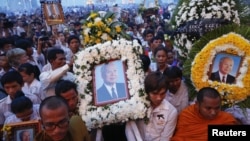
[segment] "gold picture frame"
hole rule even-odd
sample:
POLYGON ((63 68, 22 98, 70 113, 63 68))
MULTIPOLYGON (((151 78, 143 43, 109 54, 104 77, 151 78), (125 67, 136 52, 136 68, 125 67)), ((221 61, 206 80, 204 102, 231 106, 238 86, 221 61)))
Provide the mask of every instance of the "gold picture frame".
POLYGON ((49 25, 53 25, 60 24, 64 23, 64 16, 63 9, 61 3, 44 3, 42 7, 45 20, 48 26, 49 25))
POLYGON ((9 138, 7 139, 15 141, 19 141, 23 140, 21 139, 22 137, 27 138, 31 139, 29 140, 34 140, 36 134, 40 132, 42 128, 39 120, 34 120, 30 121, 21 122, 15 123, 7 124, 4 126, 8 128, 11 130, 5 131, 8 133, 3 133, 4 136, 5 134, 5 138, 9 138))

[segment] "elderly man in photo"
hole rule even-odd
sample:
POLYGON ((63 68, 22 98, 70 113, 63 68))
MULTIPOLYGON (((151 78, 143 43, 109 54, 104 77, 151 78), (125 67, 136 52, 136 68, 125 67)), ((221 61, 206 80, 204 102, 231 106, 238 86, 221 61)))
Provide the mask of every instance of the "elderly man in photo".
POLYGON ((28 130, 24 130, 20 132, 19 135, 20 141, 31 141, 31 136, 29 131, 28 130))
POLYGON ((117 99, 124 98, 126 97, 125 83, 117 83, 118 73, 118 71, 115 64, 113 62, 109 62, 111 63, 105 64, 101 67, 101 74, 104 82, 102 86, 97 90, 97 102, 104 102, 117 99))
POLYGON ((235 77, 229 74, 232 70, 233 69, 234 61, 232 58, 225 56, 227 57, 223 57, 220 59, 219 66, 219 70, 215 72, 212 73, 210 77, 210 80, 214 81, 218 81, 219 82, 231 84, 235 83, 235 77))

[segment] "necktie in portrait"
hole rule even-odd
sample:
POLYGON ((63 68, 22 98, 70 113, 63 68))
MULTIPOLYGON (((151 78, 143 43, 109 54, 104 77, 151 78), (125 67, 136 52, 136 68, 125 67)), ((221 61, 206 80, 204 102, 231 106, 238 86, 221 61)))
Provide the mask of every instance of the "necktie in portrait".
POLYGON ((225 78, 225 76, 222 77, 222 82, 225 83, 226 83, 225 78))
POLYGON ((112 92, 112 98, 116 99, 117 97, 116 92, 115 94, 115 90, 112 86, 111 90, 112 92))

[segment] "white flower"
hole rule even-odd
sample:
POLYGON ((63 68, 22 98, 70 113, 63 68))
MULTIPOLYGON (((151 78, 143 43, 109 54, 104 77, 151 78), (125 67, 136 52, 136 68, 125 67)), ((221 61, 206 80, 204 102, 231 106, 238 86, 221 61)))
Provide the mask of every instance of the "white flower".
POLYGON ((108 34, 107 33, 103 33, 101 37, 101 39, 106 40, 108 39, 108 34))
POLYGON ((102 19, 99 17, 98 17, 94 19, 95 24, 96 23, 101 21, 102 19))
POLYGON ((87 128, 90 130, 93 128, 98 128, 108 124, 119 122, 124 122, 130 119, 135 120, 139 118, 144 118, 147 107, 144 105, 150 105, 146 99, 145 94, 140 92, 144 89, 143 87, 144 73, 141 65, 141 61, 138 55, 142 53, 143 51, 142 47, 138 43, 137 41, 127 41, 123 39, 118 40, 114 40, 99 44, 93 46, 85 49, 76 54, 76 58, 75 63, 81 67, 75 67, 77 65, 74 65, 74 71, 80 74, 76 76, 79 85, 78 92, 81 98, 79 107, 79 111, 82 118, 86 123, 87 128), (101 58, 107 61, 111 59, 119 59, 127 63, 126 66, 128 66, 125 72, 127 77, 128 89, 131 98, 116 103, 107 105, 103 107, 93 105, 93 90, 88 87, 90 85, 92 86, 93 77, 92 70, 89 68, 93 68, 93 64, 101 61, 101 58), (139 97, 139 94, 143 96, 139 97))
MULTIPOLYGON (((240 21, 238 12, 235 7, 235 1, 233 0, 221 1, 223 0, 190 0, 188 4, 185 2, 182 3, 182 5, 178 7, 179 11, 178 11, 176 16, 175 17, 175 22, 177 27, 186 23, 186 22, 198 19, 222 18, 240 25, 240 21), (200 11, 196 10, 200 9, 200 11)), ((177 34, 174 41, 177 46, 187 48, 187 54, 191 49, 190 45, 187 46, 187 43, 189 44, 191 42, 191 46, 197 40, 191 40, 190 38, 178 37, 178 34, 177 34), (190 42, 186 42, 184 41, 189 40, 190 42)), ((186 51, 185 53, 180 53, 181 54, 186 55, 186 51)), ((185 51, 179 50, 183 52, 185 51)), ((184 57, 186 56, 181 56, 184 57)))
POLYGON ((90 32, 90 28, 85 28, 84 33, 85 34, 89 34, 90 32))

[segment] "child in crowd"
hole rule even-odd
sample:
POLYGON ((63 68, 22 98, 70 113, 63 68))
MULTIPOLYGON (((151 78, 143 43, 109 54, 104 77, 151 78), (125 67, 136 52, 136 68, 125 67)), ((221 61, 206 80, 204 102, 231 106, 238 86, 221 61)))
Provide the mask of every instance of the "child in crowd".
POLYGON ((166 75, 167 79, 168 79, 169 87, 168 91, 167 91, 165 99, 168 101, 177 109, 178 113, 188 106, 189 104, 188 89, 184 81, 183 82, 182 74, 182 70, 179 68, 175 66, 174 66, 165 70, 163 74, 166 75))
MULTIPOLYGON (((13 114, 11 111, 11 105, 10 107, 12 100, 14 100, 16 97, 16 93, 21 90, 24 83, 22 77, 18 71, 9 71, 3 75, 1 79, 1 83, 4 89, 8 95, 7 97, 3 98, 0 102, 0 124, 4 124, 4 122, 8 117, 9 116, 13 114)), ((24 95, 31 99, 31 100, 34 104, 38 104, 42 101, 38 99, 36 95, 32 95, 32 94, 27 93, 24 95)))
POLYGON ((40 100, 42 100, 46 97, 45 96, 42 92, 41 88, 41 84, 39 80, 40 70, 35 66, 29 63, 24 63, 26 64, 22 64, 18 69, 19 73, 21 74, 23 78, 24 84, 22 87, 22 91, 25 93, 33 94, 37 96, 40 100))
POLYGON ((18 97, 14 99, 11 103, 11 111, 13 114, 6 119, 4 124, 8 124, 13 123, 26 121, 33 120, 38 120, 40 119, 39 110, 39 104, 33 104, 31 100, 28 97, 24 96, 23 92, 19 91, 16 95, 18 95, 18 97))
POLYGON ((158 71, 162 73, 168 68, 169 68, 169 66, 167 62, 167 59, 168 55, 167 57, 168 52, 166 48, 161 45, 154 50, 154 55, 157 67, 156 71, 158 71))

